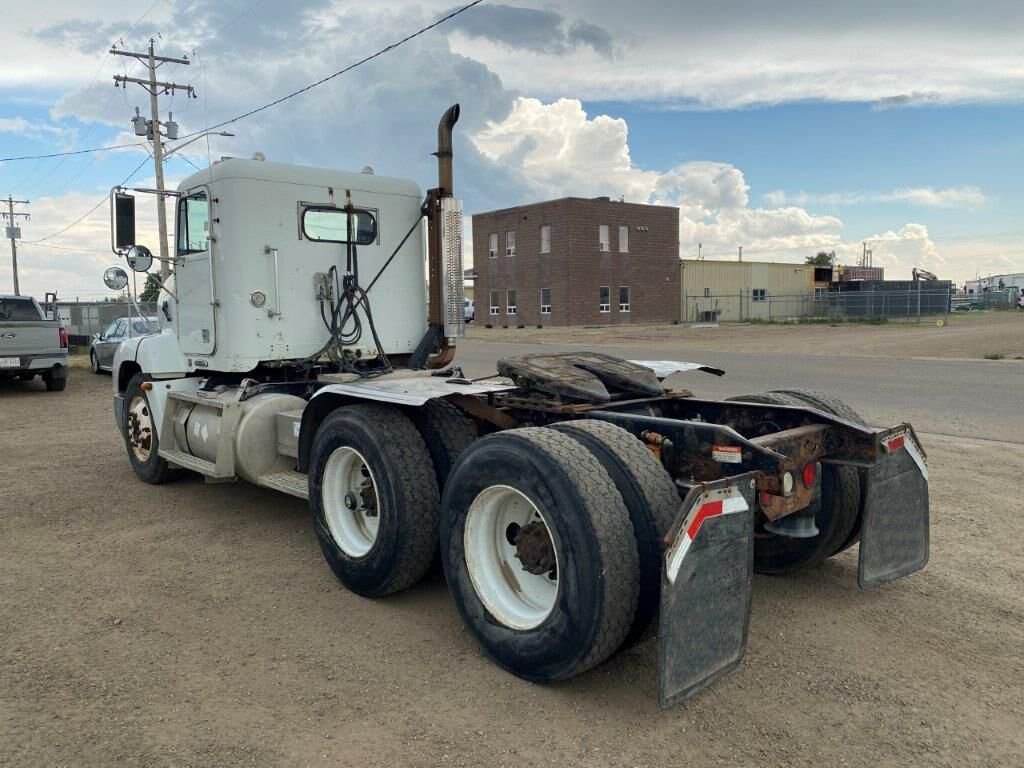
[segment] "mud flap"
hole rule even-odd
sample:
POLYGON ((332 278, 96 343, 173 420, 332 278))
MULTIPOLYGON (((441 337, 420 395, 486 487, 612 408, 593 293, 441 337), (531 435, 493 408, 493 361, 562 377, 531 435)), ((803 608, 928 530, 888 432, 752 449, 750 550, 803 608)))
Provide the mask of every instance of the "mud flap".
POLYGON ((753 566, 754 491, 751 487, 753 474, 746 474, 694 487, 684 501, 673 529, 675 536, 665 556, 662 574, 659 682, 661 707, 667 708, 699 691, 739 665, 746 648, 751 606, 753 566))
POLYGON ((880 585, 908 575, 923 568, 929 558, 929 519, 928 474, 924 453, 911 430, 892 435, 883 441, 884 454, 867 473, 859 558, 858 585, 863 589, 880 585))

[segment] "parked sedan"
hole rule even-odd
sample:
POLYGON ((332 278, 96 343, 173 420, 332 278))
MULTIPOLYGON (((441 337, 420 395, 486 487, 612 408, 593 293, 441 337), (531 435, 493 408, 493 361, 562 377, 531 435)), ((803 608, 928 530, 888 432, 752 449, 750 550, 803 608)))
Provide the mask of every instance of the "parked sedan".
POLYGON ((90 349, 90 361, 93 372, 98 374, 105 371, 111 371, 114 356, 121 343, 130 338, 160 333, 159 322, 156 317, 146 317, 136 316, 118 318, 103 332, 94 336, 90 349))

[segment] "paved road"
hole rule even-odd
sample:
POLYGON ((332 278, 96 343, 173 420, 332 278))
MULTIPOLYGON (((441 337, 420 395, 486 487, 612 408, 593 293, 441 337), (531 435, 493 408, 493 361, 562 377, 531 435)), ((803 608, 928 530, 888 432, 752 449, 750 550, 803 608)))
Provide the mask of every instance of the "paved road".
POLYGON ((910 421, 919 432, 1024 443, 1024 365, 1013 362, 974 361, 970 362, 810 356, 784 353, 744 354, 724 352, 704 352, 693 355, 663 347, 578 347, 569 345, 492 342, 465 340, 459 346, 458 361, 469 376, 482 376, 494 372, 496 359, 536 352, 558 352, 586 348, 630 359, 694 360, 726 369, 727 375, 720 378, 698 372, 679 375, 670 383, 691 389, 700 396, 723 397, 785 387, 802 387, 826 391, 849 403, 871 423, 882 425, 910 421))

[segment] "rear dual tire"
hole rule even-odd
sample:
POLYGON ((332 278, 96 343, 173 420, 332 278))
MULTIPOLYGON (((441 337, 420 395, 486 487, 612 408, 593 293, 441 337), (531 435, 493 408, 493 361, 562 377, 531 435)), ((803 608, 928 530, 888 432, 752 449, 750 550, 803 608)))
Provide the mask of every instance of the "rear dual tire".
POLYGON ((623 644, 634 624, 640 590, 640 564, 633 526, 622 498, 601 462, 569 435, 547 428, 520 428, 476 440, 455 466, 442 499, 441 534, 443 568, 459 614, 488 656, 511 673, 536 683, 568 679, 607 659, 623 644))
MULTIPOLYGON (((783 575, 795 572, 822 562, 855 542, 860 504, 860 482, 856 468, 823 463, 820 473, 820 506, 814 518, 820 533, 811 538, 792 538, 771 533, 758 526, 755 536, 754 553, 754 571, 770 575, 783 575)), ((779 390, 766 393, 733 397, 728 400, 781 406, 802 407, 809 406, 823 410, 821 398, 811 402, 809 398, 798 396, 798 392, 808 394, 807 390, 779 390)), ((839 400, 834 402, 846 408, 839 400)), ((820 393, 811 393, 827 398, 820 393)))

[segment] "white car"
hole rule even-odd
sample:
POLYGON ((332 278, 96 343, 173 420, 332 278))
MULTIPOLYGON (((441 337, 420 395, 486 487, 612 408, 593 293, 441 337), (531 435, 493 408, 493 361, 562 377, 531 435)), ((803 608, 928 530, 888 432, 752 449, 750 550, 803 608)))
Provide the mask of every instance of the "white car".
POLYGON ((468 323, 472 322, 475 318, 475 304, 473 299, 465 299, 464 319, 468 323))

